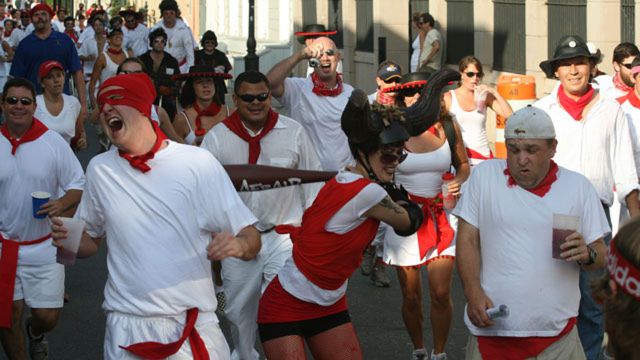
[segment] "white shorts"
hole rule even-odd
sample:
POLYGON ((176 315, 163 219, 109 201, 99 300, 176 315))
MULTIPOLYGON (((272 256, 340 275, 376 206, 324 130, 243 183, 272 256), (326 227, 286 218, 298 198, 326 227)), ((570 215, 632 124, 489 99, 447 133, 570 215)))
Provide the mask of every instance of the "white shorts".
MULTIPOLYGON (((108 311, 107 315, 104 348, 104 360, 119 359, 141 359, 135 355, 119 347, 120 345, 127 346, 140 342, 153 341, 163 343, 170 343, 178 340, 181 336, 186 318, 186 314, 175 317, 142 317, 108 311)), ((230 360, 230 351, 223 334, 218 324, 218 320, 214 312, 206 313, 201 312, 198 316, 196 328, 207 348, 210 359, 225 360, 230 360)), ((178 352, 166 359, 172 360, 190 360, 194 358, 187 338, 178 352)))
POLYGON ((32 308, 62 308, 63 304, 65 273, 63 265, 56 263, 42 265, 18 265, 16 273, 16 277, 13 300, 24 300, 27 305, 32 308))
POLYGON ((436 247, 429 249, 424 257, 420 257, 420 252, 417 234, 415 234, 405 237, 397 235, 389 225, 384 225, 385 228, 383 254, 382 259, 386 264, 396 266, 416 266, 426 264, 440 257, 455 258, 457 230, 457 219, 454 215, 447 214, 450 225, 456 233, 450 245, 445 249, 439 253, 436 247))

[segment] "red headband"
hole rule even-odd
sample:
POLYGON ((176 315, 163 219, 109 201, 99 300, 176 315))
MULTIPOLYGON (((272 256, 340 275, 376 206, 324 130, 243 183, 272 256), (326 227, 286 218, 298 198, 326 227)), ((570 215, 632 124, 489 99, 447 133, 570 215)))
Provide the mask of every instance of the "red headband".
POLYGON ((131 74, 124 74, 112 77, 108 79, 100 86, 98 94, 98 105, 101 110, 105 104, 114 105, 124 105, 132 107, 148 117, 150 117, 151 107, 156 97, 156 91, 149 76, 143 73, 133 73, 131 74))
POLYGON ((615 241, 611 241, 607 258, 607 266, 611 279, 616 282, 623 291, 633 297, 640 302, 640 270, 622 256, 615 246, 615 241))
POLYGON ((30 17, 31 17, 38 11, 42 11, 42 10, 46 11, 49 15, 51 17, 55 16, 54 15, 54 13, 50 6, 44 3, 39 3, 30 10, 30 17))

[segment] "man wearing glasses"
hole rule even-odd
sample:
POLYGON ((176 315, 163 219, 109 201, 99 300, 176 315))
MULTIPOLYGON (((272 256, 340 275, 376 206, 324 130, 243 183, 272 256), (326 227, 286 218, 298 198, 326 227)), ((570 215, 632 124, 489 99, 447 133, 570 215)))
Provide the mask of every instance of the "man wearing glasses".
MULTIPOLYGON (((557 91, 541 99, 534 105, 546 111, 553 121, 558 142, 554 160, 558 165, 586 176, 595 187, 609 221, 609 207, 614 203, 614 187, 620 202, 625 202, 632 217, 640 215, 640 206, 638 196, 639 187, 628 122, 618 102, 605 96, 593 88, 589 81, 598 57, 590 53, 586 43, 578 36, 571 35, 561 38, 551 59, 541 62, 540 67, 549 78, 558 78, 560 85, 557 91)), ((592 276, 598 277, 598 274, 581 271, 580 276, 581 295, 578 328, 582 345, 589 360, 594 360, 599 358, 603 335, 602 309, 592 299, 589 285, 592 276)))
POLYGON ((632 91, 634 86, 631 74, 632 65, 631 64, 635 57, 640 56, 640 52, 636 45, 632 43, 624 42, 614 48, 612 62, 615 73, 613 76, 606 75, 602 75, 595 78, 595 82, 599 85, 600 91, 606 96, 612 99, 616 99, 626 95, 630 91, 632 91))
POLYGON ((303 49, 275 65, 267 74, 272 94, 287 110, 292 118, 300 122, 308 133, 320 160, 323 169, 327 171, 336 171, 353 162, 346 136, 341 128, 340 119, 353 88, 342 81, 342 75, 337 72, 337 67, 341 57, 333 41, 326 37, 319 37, 303 49), (306 78, 286 78, 300 61, 313 59, 317 64, 312 75, 306 78))
POLYGON ((63 304, 64 282, 64 267, 56 262, 56 251, 52 244, 47 216, 59 216, 68 211, 72 211, 80 200, 85 180, 82 168, 70 147, 61 136, 33 117, 35 110, 35 89, 29 81, 23 78, 13 78, 7 82, 3 90, 2 107, 6 121, 0 129, 0 230, 1 253, 0 268, 0 339, 5 352, 10 359, 26 359, 24 332, 28 334, 30 359, 47 359, 49 348, 44 335, 56 326, 63 304), (52 198, 38 209, 33 209, 31 193, 38 191, 58 195, 60 188, 66 193, 56 200, 52 198), (27 305, 31 310, 23 329, 22 316, 27 305))
MULTIPOLYGON (((232 335, 234 346, 233 359, 251 360, 260 358, 254 347, 256 336, 258 303, 262 292, 291 255, 292 243, 288 234, 279 234, 274 231, 274 226, 279 224, 300 223, 304 208, 311 205, 321 185, 307 185, 252 192, 239 192, 241 199, 259 220, 255 227, 262 233, 262 247, 257 257, 249 262, 231 258, 222 260, 222 270, 225 291, 228 301, 225 312, 232 325, 232 335)), ((295 169, 320 170, 320 163, 303 127, 297 122, 272 110, 269 83, 263 73, 249 71, 239 75, 235 81, 233 100, 237 110, 220 125, 213 127, 206 135, 201 146, 211 152, 223 165, 256 164, 295 169)))
POLYGON ((133 56, 138 57, 147 52, 148 48, 148 39, 149 29, 141 23, 142 14, 131 9, 128 9, 119 13, 119 14, 124 20, 124 27, 122 27, 124 35, 124 49, 133 51, 133 56))

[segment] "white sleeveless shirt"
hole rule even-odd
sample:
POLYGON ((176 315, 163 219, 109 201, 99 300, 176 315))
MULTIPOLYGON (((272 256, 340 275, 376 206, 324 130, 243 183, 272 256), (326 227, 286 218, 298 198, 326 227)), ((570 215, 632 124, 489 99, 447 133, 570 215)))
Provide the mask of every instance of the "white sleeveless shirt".
MULTIPOLYGON (((462 109, 457 99, 455 91, 451 89, 451 103, 450 114, 453 116, 460 126, 463 140, 467 149, 469 149, 487 158, 491 157, 491 153, 486 131, 486 110, 480 111, 477 109, 470 111, 466 111, 462 109)), ((482 159, 469 156, 470 165, 476 165, 484 160, 482 159)))

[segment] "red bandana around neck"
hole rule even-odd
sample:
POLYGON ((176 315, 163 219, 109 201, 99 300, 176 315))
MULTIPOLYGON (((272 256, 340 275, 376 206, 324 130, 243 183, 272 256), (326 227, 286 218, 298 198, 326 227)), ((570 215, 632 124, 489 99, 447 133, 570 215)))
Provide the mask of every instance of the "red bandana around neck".
POLYGON ((313 89, 313 93, 319 96, 329 96, 333 97, 337 96, 341 94, 343 90, 343 86, 342 77, 340 73, 336 73, 337 83, 336 87, 332 89, 327 89, 325 84, 314 71, 311 75, 311 79, 314 85, 313 89))
POLYGON ((565 93, 562 85, 561 84, 558 90, 558 99, 560 104, 569 114, 574 120, 578 121, 582 119, 582 113, 584 109, 589 103, 594 95, 594 91, 593 87, 589 83, 587 92, 583 95, 577 100, 572 99, 565 93))
POLYGON ((621 78, 620 72, 613 76, 613 81, 615 88, 626 93, 633 90, 633 88, 627 85, 621 78))
POLYGON ((627 95, 617 98, 618 102, 622 105, 625 101, 629 101, 630 105, 631 105, 636 108, 640 109, 640 99, 636 93, 635 90, 632 90, 627 93, 627 95))
POLYGON ((193 107, 197 114, 195 121, 196 127, 194 132, 197 137, 205 136, 207 130, 202 127, 202 123, 201 118, 203 116, 214 116, 218 114, 221 110, 221 106, 212 100, 211 104, 205 109, 200 109, 197 101, 193 102, 193 107))
POLYGON ((393 105, 395 102, 395 97, 393 97, 379 89, 377 92, 376 96, 376 100, 379 104, 384 105, 393 105))
POLYGON ((167 139, 164 133, 161 131, 156 122, 150 120, 156 135, 156 140, 151 150, 144 154, 136 156, 133 156, 127 153, 123 152, 119 150, 118 152, 120 156, 129 162, 132 167, 139 170, 143 173, 145 173, 151 170, 151 167, 146 162, 153 159, 155 155, 160 148, 164 140, 167 139))
POLYGON ((66 30, 65 33, 66 34, 76 43, 77 43, 78 39, 78 37, 74 30, 66 30))
POLYGON ((111 54, 115 55, 119 55, 123 53, 123 51, 122 49, 118 49, 108 48, 107 51, 111 54))
POLYGON ((31 126, 27 131, 20 139, 16 139, 11 136, 6 122, 1 126, 0 131, 8 140, 12 146, 12 155, 15 155, 17 150, 20 145, 29 142, 33 141, 37 139, 47 131, 48 129, 44 124, 34 117, 31 126))
MULTIPOLYGON (((556 163, 551 159, 549 171, 545 177, 535 188, 529 189, 524 189, 540 197, 544 197, 550 189, 552 184, 557 180, 557 174, 559 169, 556 163)), ((518 185, 516 181, 512 176, 507 165, 507 168, 503 172, 507 177, 507 186, 510 187, 516 186, 518 185)))
POLYGON ((7 31, 9 30, 5 30, 4 33, 4 37, 6 38, 10 37, 13 30, 7 31))
POLYGON ((260 140, 270 132, 275 126, 277 122, 279 114, 276 112, 270 109, 268 114, 266 123, 258 135, 255 136, 251 136, 243 124, 237 111, 236 111, 222 122, 234 133, 239 137, 249 143, 249 164, 256 164, 260 154, 261 149, 260 146, 260 140))

